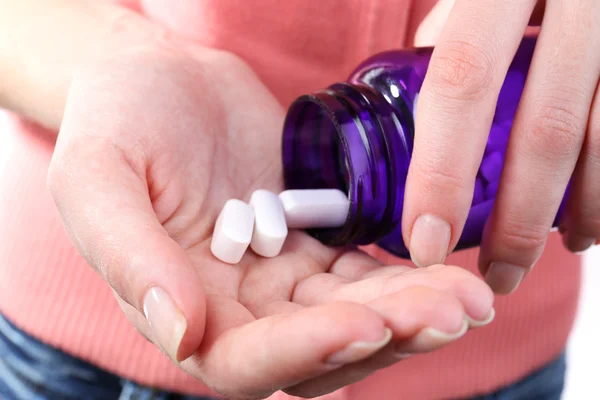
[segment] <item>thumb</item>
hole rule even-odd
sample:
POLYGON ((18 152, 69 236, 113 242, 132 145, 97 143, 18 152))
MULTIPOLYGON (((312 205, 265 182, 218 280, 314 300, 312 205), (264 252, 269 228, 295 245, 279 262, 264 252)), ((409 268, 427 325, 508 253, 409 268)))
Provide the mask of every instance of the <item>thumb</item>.
POLYGON ((455 3, 455 0, 440 0, 423 20, 419 26, 415 34, 414 45, 418 47, 430 47, 435 45, 438 40, 455 3))
POLYGON ((152 338, 176 363, 188 357, 200 346, 204 332, 206 303, 201 281, 186 253, 167 233, 157 219, 149 195, 145 176, 146 166, 143 157, 138 157, 120 147, 109 137, 92 136, 89 132, 127 132, 127 127, 115 126, 126 122, 121 118, 110 118, 94 108, 94 104, 86 104, 86 111, 83 116, 73 105, 83 101, 76 95, 69 99, 58 140, 48 174, 48 185, 70 238, 87 262, 101 274, 120 299, 137 310, 138 315, 127 315, 140 332, 152 332, 152 338))

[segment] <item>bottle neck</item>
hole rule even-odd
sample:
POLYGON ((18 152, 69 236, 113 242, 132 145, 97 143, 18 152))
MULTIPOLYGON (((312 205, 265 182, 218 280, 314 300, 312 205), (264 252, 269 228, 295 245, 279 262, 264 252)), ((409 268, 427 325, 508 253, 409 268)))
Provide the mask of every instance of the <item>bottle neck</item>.
POLYGON ((312 230, 311 234, 325 244, 335 246, 354 244, 361 245, 371 244, 388 234, 400 223, 404 194, 404 187, 412 150, 414 126, 411 113, 406 113, 386 100, 383 95, 369 86, 359 83, 353 84, 339 83, 311 95, 302 96, 291 105, 285 122, 283 136, 283 157, 285 185, 287 189, 306 189, 335 188, 346 192, 351 203, 346 223, 341 228, 312 230))

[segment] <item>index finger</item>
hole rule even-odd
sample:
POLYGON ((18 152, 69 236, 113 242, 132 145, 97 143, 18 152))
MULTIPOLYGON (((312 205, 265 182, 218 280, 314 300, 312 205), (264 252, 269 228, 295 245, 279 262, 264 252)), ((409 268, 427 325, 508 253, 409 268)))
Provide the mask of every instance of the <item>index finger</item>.
POLYGON ((456 246, 466 220, 473 196, 475 178, 481 161, 494 114, 498 96, 508 69, 516 53, 535 5, 536 0, 457 0, 435 49, 424 81, 417 108, 413 156, 407 178, 405 204, 402 223, 404 240, 416 265, 425 266, 443 262, 447 254, 456 246))

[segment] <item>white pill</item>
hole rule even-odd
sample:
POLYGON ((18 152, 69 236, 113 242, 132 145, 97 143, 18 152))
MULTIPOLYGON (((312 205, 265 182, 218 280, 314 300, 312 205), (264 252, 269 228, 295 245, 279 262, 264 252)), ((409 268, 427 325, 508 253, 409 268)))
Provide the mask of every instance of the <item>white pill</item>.
POLYGON ((225 204, 217 219, 214 230, 211 245, 211 251, 215 257, 224 262, 232 264, 236 264, 241 260, 251 241, 254 227, 254 212, 252 207, 248 204, 242 201, 235 199, 230 199, 225 204))
POLYGON ((289 190, 282 192, 279 196, 285 212, 288 228, 293 229, 326 228, 332 228, 341 227, 345 222, 347 218, 350 203, 345 194, 337 189, 315 189, 313 190, 289 190))
POLYGON ((255 222, 252 240, 250 246, 255 253, 264 257, 274 257, 279 254, 287 236, 288 232, 285 215, 282 204, 277 194, 264 190, 257 190, 251 195, 250 204, 254 208, 255 218, 255 222))

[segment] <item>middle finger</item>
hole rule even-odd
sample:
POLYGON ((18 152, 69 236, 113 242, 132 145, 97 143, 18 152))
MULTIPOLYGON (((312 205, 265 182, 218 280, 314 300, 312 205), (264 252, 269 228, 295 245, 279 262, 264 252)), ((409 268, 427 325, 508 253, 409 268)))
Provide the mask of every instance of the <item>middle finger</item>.
POLYGON ((480 267, 488 283, 498 293, 509 293, 515 289, 540 256, 579 155, 584 138, 591 103, 600 71, 600 53, 597 39, 600 33, 597 15, 597 0, 580 0, 576 1, 549 1, 523 95, 510 137, 498 195, 494 210, 486 228, 480 258, 480 267))

